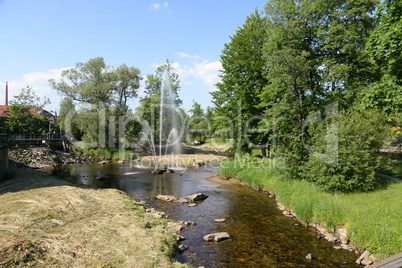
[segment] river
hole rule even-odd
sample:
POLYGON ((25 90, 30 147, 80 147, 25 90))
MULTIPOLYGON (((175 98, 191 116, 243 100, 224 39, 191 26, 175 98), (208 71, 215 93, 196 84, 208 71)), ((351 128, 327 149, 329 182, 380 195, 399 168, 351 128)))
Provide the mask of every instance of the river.
POLYGON ((202 167, 196 170, 176 170, 174 174, 154 175, 149 173, 144 169, 133 167, 128 164, 119 165, 115 164, 100 165, 96 164, 76 165, 76 173, 81 182, 98 188, 117 188, 122 190, 137 201, 145 200, 148 207, 153 207, 157 210, 166 212, 170 219, 182 221, 193 221, 197 225, 189 227, 180 234, 186 238, 182 243, 189 248, 183 253, 175 255, 178 262, 187 262, 196 267, 200 266, 209 267, 361 267, 354 262, 359 256, 345 250, 337 250, 327 241, 319 239, 315 230, 304 226, 294 219, 285 217, 277 207, 276 202, 263 193, 254 190, 248 187, 237 184, 223 184, 212 182, 205 179, 217 175, 217 167, 212 166, 202 167), (209 196, 206 200, 197 202, 197 206, 191 207, 181 203, 168 203, 154 199, 159 194, 173 195, 180 198, 197 192, 201 192, 209 196), (228 232, 233 238, 217 243, 207 243, 203 241, 203 235, 216 232, 228 232), (93 173, 100 170, 104 172, 110 177, 103 181, 93 179, 93 173), (226 219, 225 223, 217 223, 213 220, 220 218, 226 219), (309 261, 304 257, 311 252, 313 258, 309 261))

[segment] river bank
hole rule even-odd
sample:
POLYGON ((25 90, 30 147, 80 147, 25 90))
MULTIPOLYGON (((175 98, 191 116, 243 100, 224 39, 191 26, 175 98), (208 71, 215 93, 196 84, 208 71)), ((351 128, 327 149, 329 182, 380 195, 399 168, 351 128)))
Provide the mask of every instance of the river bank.
MULTIPOLYGON (((402 184, 386 180, 376 191, 363 193, 345 194, 332 194, 324 192, 314 185, 305 181, 292 181, 282 178, 280 171, 273 168, 268 165, 264 167, 254 166, 245 167, 237 165, 232 161, 221 164, 220 175, 221 179, 235 178, 255 189, 264 191, 277 201, 285 216, 295 217, 304 224, 316 228, 319 236, 327 239, 332 242, 341 242, 333 246, 338 247, 361 253, 365 252, 366 260, 365 265, 398 253, 402 251, 402 216, 399 211, 402 204, 402 198, 400 194, 402 190, 402 184)), ((358 262, 363 261, 359 258, 358 262)))
POLYGON ((40 170, 24 169, 15 169, 14 178, 0 183, 0 202, 4 205, 0 206, 0 266, 24 267, 28 266, 43 267, 113 267, 117 266, 134 267, 180 267, 184 266, 171 260, 175 253, 176 237, 175 232, 167 223, 167 219, 157 219, 152 215, 145 212, 143 204, 135 202, 123 192, 115 189, 101 189, 97 190, 82 186, 78 186, 66 181, 51 176, 40 170))

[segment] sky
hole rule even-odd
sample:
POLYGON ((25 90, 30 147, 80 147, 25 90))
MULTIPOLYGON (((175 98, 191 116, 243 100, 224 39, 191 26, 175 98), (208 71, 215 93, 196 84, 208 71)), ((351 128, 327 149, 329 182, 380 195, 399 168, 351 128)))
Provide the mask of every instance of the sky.
MULTIPOLYGON (((51 111, 59 110, 59 104, 62 97, 49 86, 48 79, 58 80, 62 71, 74 67, 77 62, 86 62, 92 58, 103 57, 106 64, 117 67, 123 64, 139 68, 142 75, 153 74, 157 66, 165 63, 167 59, 171 60, 181 80, 179 95, 183 102, 182 108, 188 111, 195 100, 205 108, 212 105, 210 92, 216 90, 215 84, 220 81, 219 75, 221 67, 220 55, 225 43, 229 43, 236 30, 244 24, 247 17, 257 9, 262 11, 267 0, 241 0, 236 1, 222 0, 107 0, 0 0, 0 104, 5 104, 5 83, 9 82, 9 100, 20 93, 22 88, 31 86, 37 95, 49 97, 52 103, 44 108, 51 111)), ((129 103, 133 111, 138 103, 138 99, 129 103)), ((140 97, 144 94, 140 89, 140 97)))

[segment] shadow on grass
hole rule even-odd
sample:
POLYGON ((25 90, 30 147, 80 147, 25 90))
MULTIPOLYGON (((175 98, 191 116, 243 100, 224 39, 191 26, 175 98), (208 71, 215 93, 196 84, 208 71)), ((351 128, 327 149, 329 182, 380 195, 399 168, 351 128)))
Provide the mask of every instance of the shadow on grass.
POLYGON ((87 186, 78 184, 71 182, 67 179, 61 179, 55 176, 51 176, 49 171, 41 169, 34 169, 24 166, 20 167, 14 167, 9 169, 9 173, 10 175, 8 179, 0 182, 0 195, 10 192, 17 192, 29 190, 38 188, 60 186, 72 186, 82 188, 90 188, 87 186))

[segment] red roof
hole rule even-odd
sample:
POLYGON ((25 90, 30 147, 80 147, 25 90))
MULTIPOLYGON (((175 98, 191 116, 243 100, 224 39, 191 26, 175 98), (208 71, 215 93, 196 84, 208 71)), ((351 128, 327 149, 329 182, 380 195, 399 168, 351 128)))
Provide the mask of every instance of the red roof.
POLYGON ((4 105, 0 105, 0 117, 6 117, 8 112, 8 107, 10 106, 4 105))
MULTIPOLYGON (((2 105, 0 105, 0 117, 8 117, 8 108, 12 106, 2 105)), ((37 110, 33 107, 31 108, 30 109, 30 113, 33 115, 37 115, 39 114, 37 110)))

